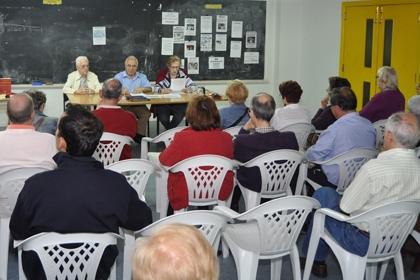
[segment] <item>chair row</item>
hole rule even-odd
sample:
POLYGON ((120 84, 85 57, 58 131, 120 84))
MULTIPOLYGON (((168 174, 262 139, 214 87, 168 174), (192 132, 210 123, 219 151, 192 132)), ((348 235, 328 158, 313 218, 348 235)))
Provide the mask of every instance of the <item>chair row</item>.
MULTIPOLYGON (((308 214, 320 207, 319 202, 311 198, 303 196, 291 196, 270 201, 241 214, 223 206, 218 206, 212 211, 193 211, 181 213, 162 219, 143 229, 130 235, 139 238, 147 238, 159 226, 175 223, 181 223, 197 226, 217 253, 221 237, 231 251, 235 261, 238 279, 256 279, 259 259, 271 259, 271 279, 280 279, 283 256, 290 256, 294 279, 301 279, 301 275, 297 245, 297 239, 308 214)), ((330 246, 337 257, 343 274, 343 279, 362 279, 366 272, 366 279, 376 279, 377 264, 382 262, 379 279, 383 279, 389 260, 394 259, 398 279, 404 278, 400 249, 415 225, 420 209, 420 201, 405 201, 386 204, 356 216, 352 217, 324 208, 316 210, 314 217, 314 224, 303 279, 309 279, 315 251, 320 238, 324 239, 330 246), (324 227, 324 220, 327 216, 347 223, 364 222, 369 223, 370 233, 370 242, 368 252, 363 258, 347 252, 332 238, 324 227), (357 271, 353 270, 356 264, 357 271)), ((94 279, 101 254, 107 245, 115 244, 120 237, 114 234, 88 234, 84 233, 74 234, 42 233, 15 244, 19 247, 19 264, 21 272, 21 250, 35 250, 40 258, 48 279, 54 279, 58 275, 70 277, 74 275, 84 279, 94 279), (94 250, 67 249, 61 245, 68 243, 83 243, 83 248, 94 248, 94 250), (86 251, 89 251, 89 261, 86 260, 86 251), (82 259, 79 254, 84 254, 82 259)), ((124 272, 123 279, 131 279, 131 258, 123 259, 130 269, 124 272)), ((123 254, 130 256, 134 243, 124 247, 130 254, 123 254)), ((115 280, 115 263, 110 278, 115 280)), ((19 279, 25 279, 22 273, 19 279)))

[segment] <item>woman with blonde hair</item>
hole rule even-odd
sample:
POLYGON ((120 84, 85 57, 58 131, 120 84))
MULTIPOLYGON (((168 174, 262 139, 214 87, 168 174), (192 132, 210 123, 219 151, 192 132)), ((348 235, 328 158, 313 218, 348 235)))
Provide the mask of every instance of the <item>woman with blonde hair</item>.
POLYGON ((219 262, 213 249, 204 236, 198 229, 191 225, 179 224, 178 223, 163 226, 154 231, 152 235, 145 241, 140 238, 137 242, 134 251, 132 262, 134 280, 217 280, 219 276, 219 262))
POLYGON ((221 118, 221 128, 224 129, 235 126, 243 126, 249 119, 249 114, 248 116, 249 108, 244 104, 249 94, 249 90, 243 82, 237 79, 228 84, 225 95, 228 97, 228 101, 231 107, 223 108, 219 110, 221 118))
POLYGON ((398 79, 396 71, 394 68, 387 66, 383 66, 378 70, 376 79, 377 79, 378 86, 381 92, 376 94, 363 108, 359 113, 359 115, 369 120, 373 123, 379 120, 386 119, 394 113, 405 110, 405 97, 400 91, 398 87, 398 79))

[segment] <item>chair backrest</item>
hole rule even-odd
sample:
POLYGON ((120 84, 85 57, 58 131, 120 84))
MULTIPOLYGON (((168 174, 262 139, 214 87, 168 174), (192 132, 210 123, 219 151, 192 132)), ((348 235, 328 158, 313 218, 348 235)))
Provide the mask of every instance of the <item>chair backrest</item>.
POLYGON ((177 127, 173 128, 161 133, 154 138, 147 137, 143 137, 142 139, 141 148, 141 157, 139 158, 146 159, 147 159, 148 149, 148 143, 155 143, 164 142, 165 146, 167 148, 172 141, 175 133, 187 128, 187 126, 179 126, 181 127, 177 127))
POLYGON ((415 148, 416 157, 420 158, 420 147, 416 147, 418 148, 415 148))
POLYGON ((134 142, 130 137, 108 132, 104 132, 96 149, 93 155, 94 158, 102 162, 104 166, 106 166, 119 160, 121 153, 123 149, 124 145, 129 145, 134 142))
POLYGON ((234 127, 230 127, 223 130, 223 131, 228 133, 232 135, 232 137, 237 135, 238 134, 240 130, 243 126, 232 126, 234 127))
POLYGON ((372 124, 375 127, 376 133, 375 148, 379 150, 382 147, 384 138, 385 128, 385 124, 387 120, 388 119, 381 119, 383 120, 379 120, 372 124))
POLYGON ((10 233, 9 227, 10 217, 15 207, 18 196, 24 185, 26 179, 37 173, 39 173, 48 170, 43 168, 17 168, 4 172, 0 174, 0 192, 5 193, 7 200, 2 203, 3 213, 5 215, 0 217, 0 279, 7 279, 8 263, 8 253, 9 255, 8 247, 9 243, 10 233))
POLYGON ((69 279, 81 279, 94 280, 96 275, 97 269, 104 251, 107 246, 117 244, 117 238, 122 238, 114 233, 105 233, 101 234, 95 233, 82 233, 62 234, 51 232, 49 233, 42 233, 31 237, 17 244, 19 255, 19 265, 20 279, 27 279, 22 277, 23 275, 21 253, 22 251, 35 251, 39 257, 45 272, 47 279, 56 279, 60 280, 69 279), (71 246, 62 246, 66 244, 76 244, 79 246, 75 248, 65 248, 71 246))
POLYGON ((306 156, 296 150, 283 149, 281 150, 276 150, 269 152, 263 154, 243 164, 244 167, 251 167, 258 166, 260 171, 262 184, 261 187, 261 196, 266 198, 271 197, 276 197, 285 196, 296 169, 306 158, 306 156))
POLYGON ((300 149, 303 150, 305 149, 307 140, 310 133, 315 132, 316 129, 312 124, 308 123, 296 123, 294 124, 288 125, 284 127, 279 130, 281 132, 287 131, 291 131, 294 132, 300 149))
POLYGON ((49 169, 34 167, 27 167, 25 168, 18 168, 7 171, 0 174, 0 187, 4 192, 8 198, 10 205, 10 215, 14 208, 19 194, 23 187, 26 180, 27 179, 35 174, 46 171, 49 169))
POLYGON ((296 243, 297 239, 308 214, 315 208, 320 207, 319 201, 306 196, 288 196, 272 200, 260 205, 236 217, 236 219, 245 220, 249 222, 256 221, 258 225, 260 238, 260 255, 272 256, 281 255, 292 250, 292 248, 296 243))
POLYGON ((400 251, 408 235, 412 233, 415 224, 420 210, 420 201, 399 201, 386 204, 375 208, 348 220, 348 222, 354 224, 354 223, 365 222, 369 224, 370 239, 369 248, 367 254, 368 261, 377 262, 391 257, 400 251))
POLYGON ((337 193, 338 191, 341 195, 354 179, 359 169, 368 161, 378 155, 378 150, 370 148, 361 148, 357 149, 354 149, 347 152, 341 154, 323 163, 323 165, 332 165, 337 164, 339 167, 339 171, 340 177, 339 182, 337 186, 337 193))
POLYGON ((225 226, 228 222, 233 224, 233 220, 229 217, 215 211, 197 210, 195 211, 183 212, 175 214, 165 218, 159 220, 139 231, 135 232, 135 237, 146 237, 151 235, 155 229, 161 226, 175 223, 179 223, 197 226, 197 227, 202 233, 215 250, 216 253, 219 245, 220 236, 225 226))
POLYGON ((129 159, 125 160, 119 161, 105 167, 105 169, 109 169, 122 174, 126 177, 129 184, 135 189, 138 194, 141 199, 144 195, 145 188, 149 178, 153 173, 158 173, 161 171, 160 167, 153 163, 147 160, 141 159, 129 159))
POLYGON ((220 190, 226 175, 228 171, 233 171, 237 168, 237 164, 232 160, 225 157, 214 155, 201 155, 186 159, 176 164, 167 170, 173 173, 179 172, 183 173, 188 187, 189 199, 189 205, 202 205, 217 204, 220 190))

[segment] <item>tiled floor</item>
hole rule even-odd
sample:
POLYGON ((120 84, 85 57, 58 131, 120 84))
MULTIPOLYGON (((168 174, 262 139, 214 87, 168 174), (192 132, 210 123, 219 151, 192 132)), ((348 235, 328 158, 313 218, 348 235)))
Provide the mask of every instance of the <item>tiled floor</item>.
MULTIPOLYGON (((226 280, 237 279, 235 263, 231 255, 225 259, 219 256, 221 274, 219 279, 226 280)), ((151 178, 146 187, 146 200, 153 213, 153 217, 155 221, 159 218, 158 213, 156 213, 155 194, 155 185, 154 178, 151 178)), ((331 253, 326 261, 329 274, 326 280, 331 280, 342 279, 341 272, 336 259, 331 253)), ((9 253, 9 259, 8 280, 17 280, 18 278, 17 254, 13 253, 9 253)), ((270 262, 267 260, 261 260, 259 263, 256 279, 270 279, 270 262)), ((282 272, 282 279, 293 279, 291 268, 290 257, 285 257, 283 261, 282 272)), ((122 279, 122 255, 121 253, 117 260, 117 279, 122 279)), ((384 279, 389 280, 396 279, 396 276, 392 273, 393 265, 392 263, 388 268, 388 269, 384 279)), ((416 274, 410 273, 405 279, 409 280, 420 279, 420 274, 416 274)), ((139 157, 140 153, 140 147, 136 145, 133 149, 133 157, 139 157)), ((160 151, 163 149, 162 145, 153 145, 149 148, 153 151, 160 151)), ((300 235, 298 241, 298 247, 300 250, 304 235, 300 235)), ((151 133, 153 138, 156 125, 152 122, 151 127, 151 133)), ((243 211, 243 204, 242 202, 239 209, 243 211)), ((312 275, 310 279, 319 279, 312 275)))

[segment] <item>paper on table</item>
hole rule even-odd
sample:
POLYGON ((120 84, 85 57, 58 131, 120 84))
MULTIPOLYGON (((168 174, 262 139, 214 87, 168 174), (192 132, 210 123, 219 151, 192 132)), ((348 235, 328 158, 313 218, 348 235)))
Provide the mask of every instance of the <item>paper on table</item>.
POLYGON ((138 93, 130 93, 130 96, 142 96, 147 97, 147 95, 142 92, 138 93))
POLYGON ((171 88, 173 92, 181 92, 182 89, 185 88, 186 82, 186 78, 177 78, 175 79, 171 79, 171 84, 170 88, 171 88))

